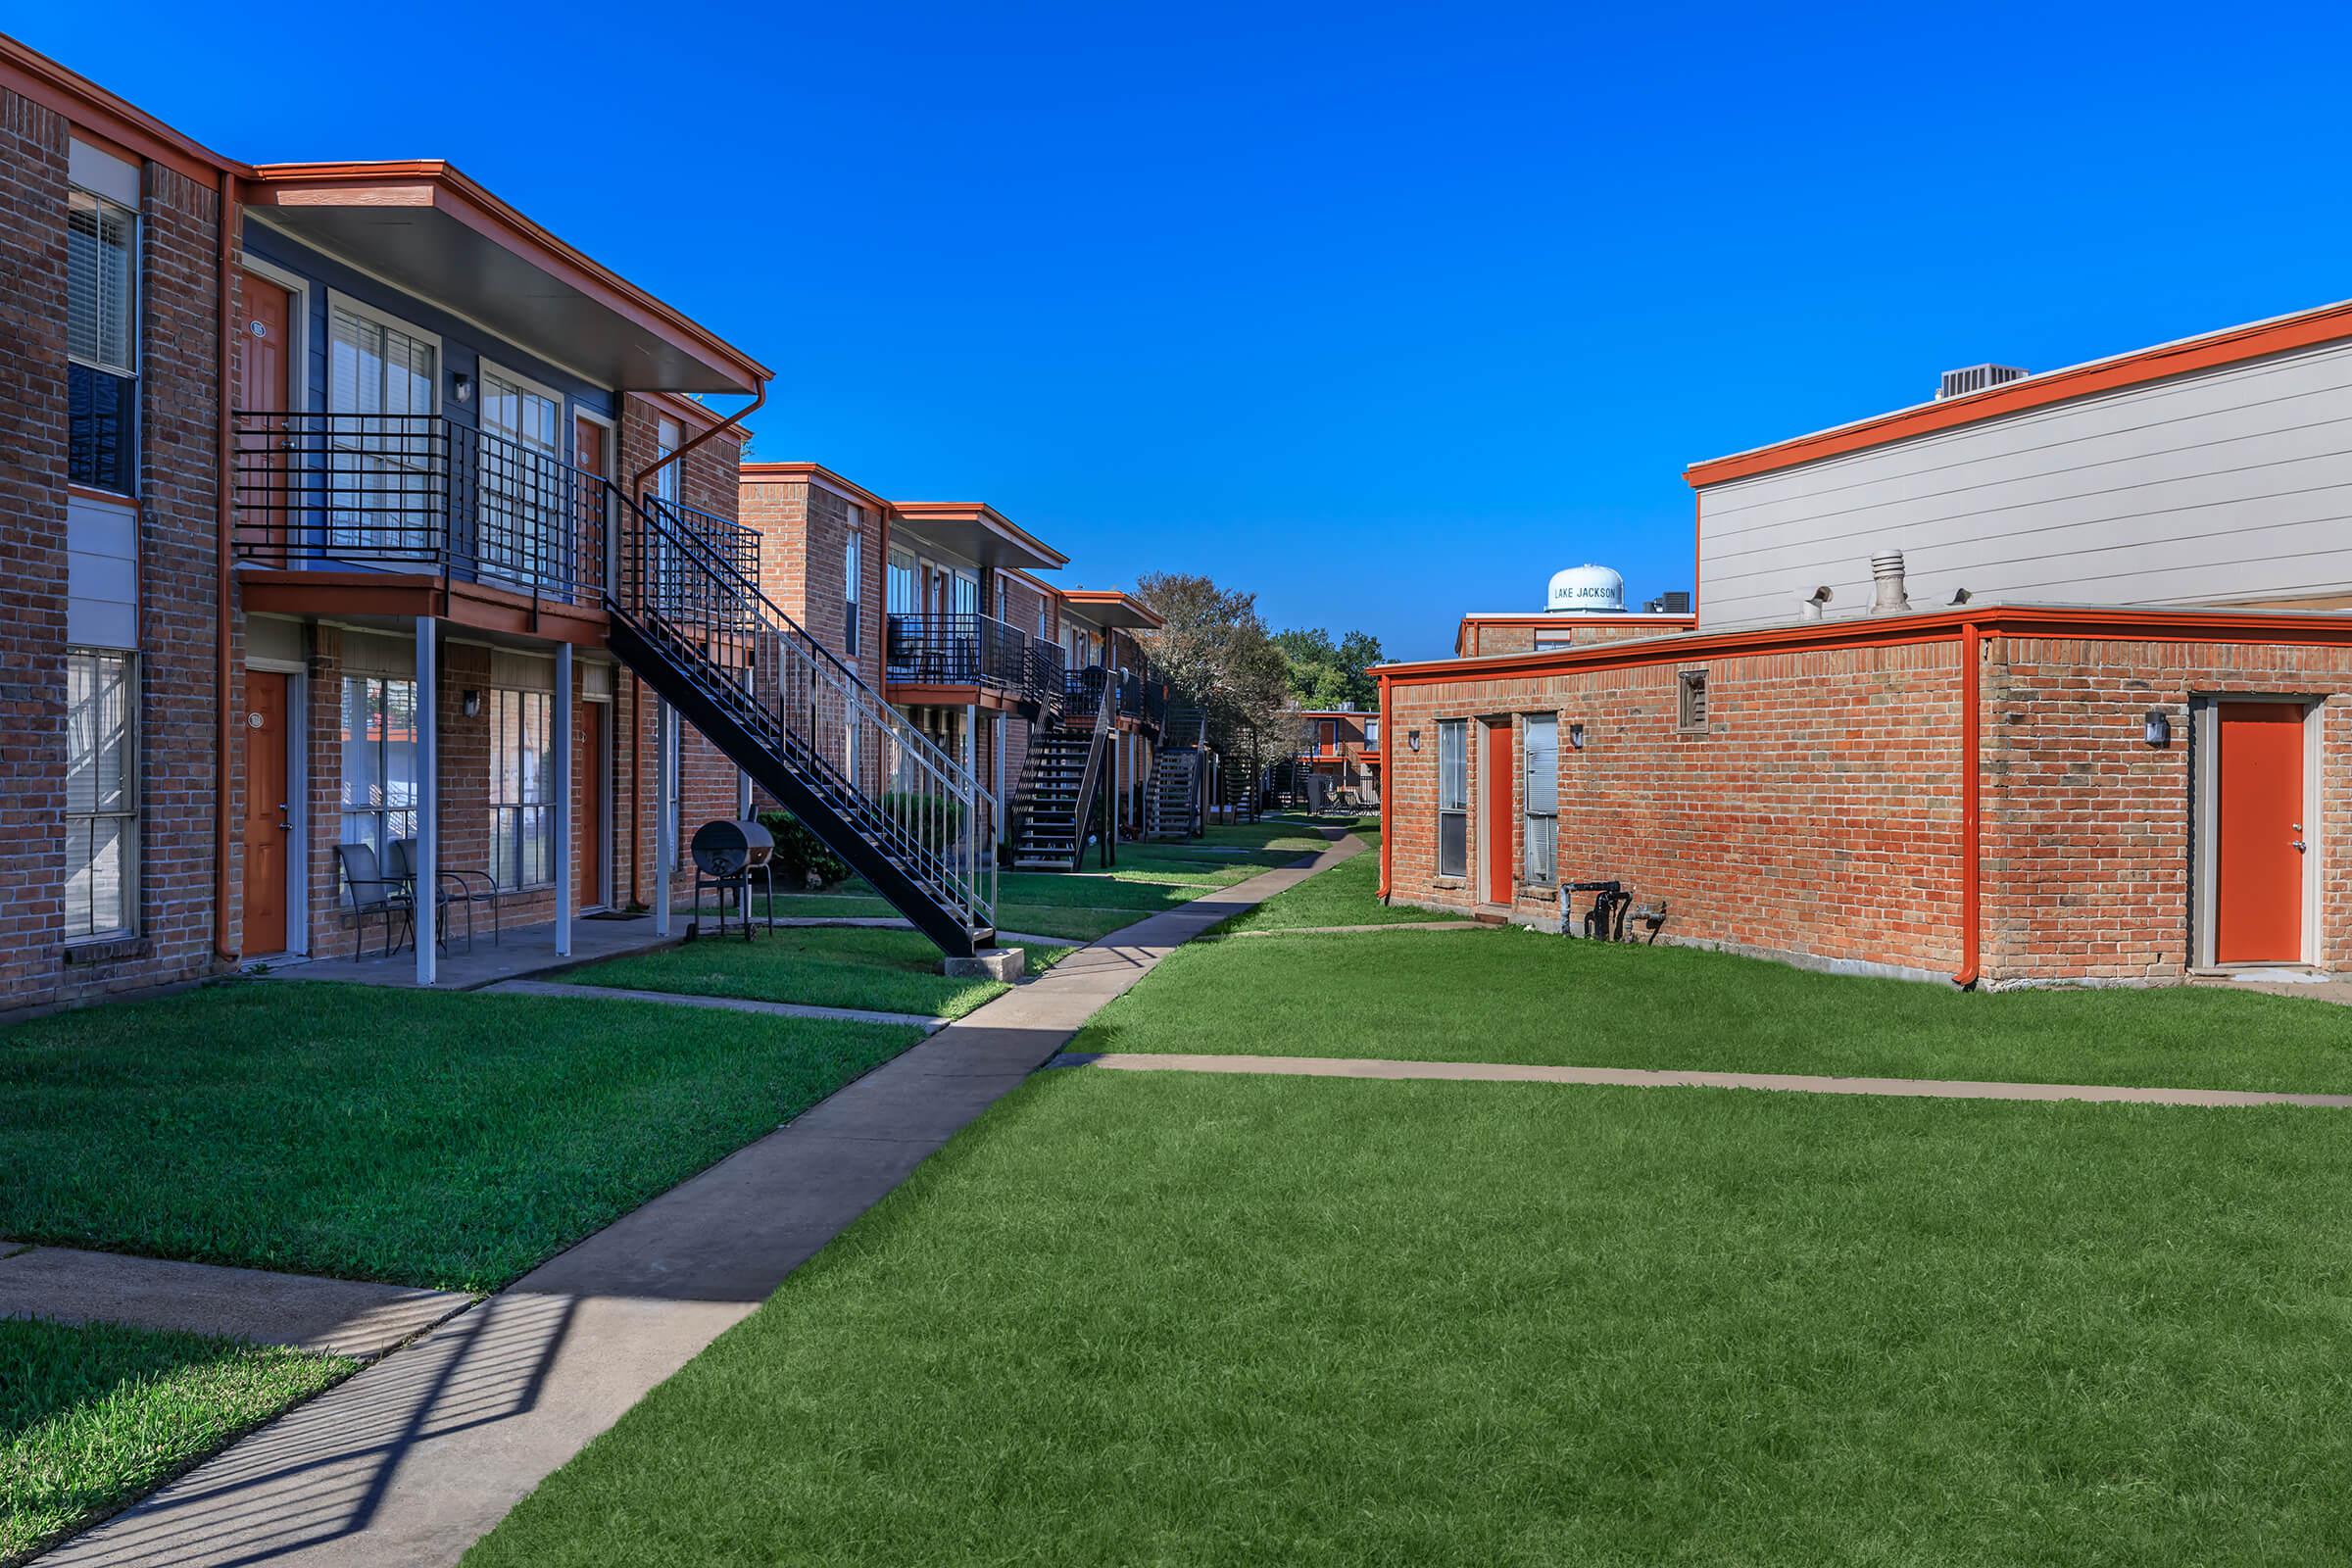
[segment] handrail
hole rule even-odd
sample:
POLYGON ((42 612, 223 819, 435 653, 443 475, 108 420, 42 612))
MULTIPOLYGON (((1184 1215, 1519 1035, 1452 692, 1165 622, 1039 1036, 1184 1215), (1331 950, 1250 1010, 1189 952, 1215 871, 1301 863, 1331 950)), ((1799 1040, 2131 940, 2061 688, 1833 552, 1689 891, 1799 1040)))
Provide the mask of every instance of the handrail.
POLYGON ((1107 737, 1114 731, 1115 700, 1115 683, 1105 679, 1101 685, 1101 693, 1086 763, 1082 773, 1073 824, 1071 864, 1073 871, 1082 863, 1088 823, 1092 816, 1107 737))
POLYGON ((655 496, 639 506, 622 497, 621 506, 635 521, 607 601, 609 612, 667 651, 715 704, 730 713, 972 930, 993 928, 996 893, 992 800, 969 769, 899 714, 851 668, 763 595, 753 569, 732 557, 734 523, 655 496))
POLYGON ((507 584, 558 602, 591 602, 602 589, 603 500, 611 481, 556 455, 441 415, 332 414, 232 410, 231 550, 238 559, 287 565, 308 562, 419 565, 507 584))

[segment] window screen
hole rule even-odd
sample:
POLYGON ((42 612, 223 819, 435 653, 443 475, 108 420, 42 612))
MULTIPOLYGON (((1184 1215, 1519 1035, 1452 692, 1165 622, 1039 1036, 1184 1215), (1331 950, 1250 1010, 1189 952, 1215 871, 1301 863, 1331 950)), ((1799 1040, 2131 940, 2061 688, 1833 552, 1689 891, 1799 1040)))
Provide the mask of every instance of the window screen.
POLYGON ((1439 782, 1439 876, 1461 877, 1466 875, 1467 797, 1467 719, 1447 719, 1438 723, 1439 782))
POLYGON ((136 322, 134 245, 137 219, 130 210, 82 191, 70 192, 68 234, 69 480, 123 494, 131 493, 135 485, 136 322))
POLYGON ((1558 723, 1555 715, 1527 715, 1523 732, 1525 877, 1531 883, 1549 885, 1557 880, 1556 848, 1558 772, 1557 744, 1558 723))
POLYGON ((76 649, 68 651, 68 760, 65 818, 67 840, 64 937, 70 942, 129 931, 132 923, 137 797, 133 725, 135 707, 131 655, 76 649))

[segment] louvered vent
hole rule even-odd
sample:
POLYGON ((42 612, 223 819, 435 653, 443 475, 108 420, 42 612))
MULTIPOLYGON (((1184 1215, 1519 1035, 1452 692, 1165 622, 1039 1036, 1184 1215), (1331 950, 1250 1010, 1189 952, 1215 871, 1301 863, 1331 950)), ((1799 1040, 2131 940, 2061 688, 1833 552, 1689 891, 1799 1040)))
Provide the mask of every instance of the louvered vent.
POLYGON ((1984 364, 1942 372, 1937 400, 1964 396, 2026 377, 2030 373, 2022 368, 1990 364, 1984 364))

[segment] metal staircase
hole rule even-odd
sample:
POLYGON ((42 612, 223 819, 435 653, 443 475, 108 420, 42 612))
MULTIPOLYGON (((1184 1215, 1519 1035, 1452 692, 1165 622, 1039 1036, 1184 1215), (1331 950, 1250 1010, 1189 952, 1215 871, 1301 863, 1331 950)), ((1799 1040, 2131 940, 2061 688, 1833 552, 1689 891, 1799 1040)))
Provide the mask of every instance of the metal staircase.
POLYGON ((1086 846, 1087 826, 1094 813, 1115 715, 1116 687, 1093 670, 1071 677, 1061 723, 1042 722, 1034 729, 1014 806, 1012 862, 1017 869, 1076 871, 1086 846))
POLYGON ((993 943, 996 873, 991 798, 968 769, 906 721, 878 694, 767 599, 732 543, 744 530, 720 518, 658 497, 635 503, 622 496, 623 524, 604 589, 612 650, 625 664, 948 955, 964 957, 993 943))
POLYGON ((1191 838, 1200 833, 1206 754, 1204 710, 1195 706, 1171 709, 1163 734, 1163 744, 1156 757, 1146 803, 1146 833, 1152 839, 1191 838))

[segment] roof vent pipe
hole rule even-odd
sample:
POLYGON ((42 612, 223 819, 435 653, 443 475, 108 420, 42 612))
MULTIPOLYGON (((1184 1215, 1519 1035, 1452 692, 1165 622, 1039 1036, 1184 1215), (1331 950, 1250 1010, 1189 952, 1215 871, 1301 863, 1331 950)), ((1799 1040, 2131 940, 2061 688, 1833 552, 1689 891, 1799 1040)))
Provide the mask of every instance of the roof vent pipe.
POLYGON ((1907 612, 1911 608, 1906 594, 1904 558, 1900 550, 1883 550, 1874 554, 1872 561, 1875 594, 1871 611, 1872 614, 1907 612))
POLYGON ((1816 589, 1803 603, 1802 618, 1808 621, 1818 621, 1824 618, 1827 605, 1834 596, 1830 586, 1824 585, 1816 589))

